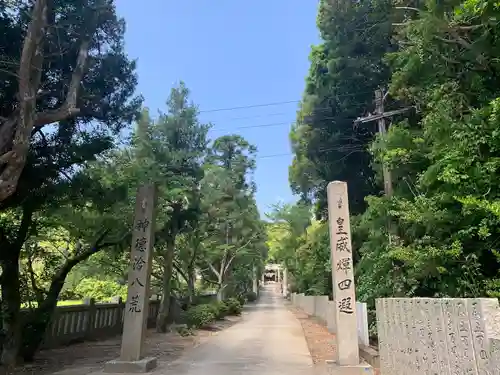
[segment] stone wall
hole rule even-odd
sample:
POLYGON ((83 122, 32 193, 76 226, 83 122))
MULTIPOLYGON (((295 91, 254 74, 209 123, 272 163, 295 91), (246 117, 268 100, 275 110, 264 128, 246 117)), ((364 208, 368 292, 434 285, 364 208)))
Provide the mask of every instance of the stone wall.
POLYGON ((413 298, 385 298, 376 300, 377 323, 381 374, 386 375, 406 374, 411 375, 437 374, 450 375, 460 374, 481 375, 500 375, 500 311, 497 299, 465 299, 459 298, 449 299, 413 298))
MULTIPOLYGON (((292 292, 290 299, 293 305, 299 308, 311 316, 318 318, 321 322, 327 326, 328 330, 332 333, 336 333, 335 319, 334 302, 328 300, 328 296, 307 296, 302 293, 298 294, 292 292)), ((366 303, 356 302, 357 315, 358 321, 358 336, 360 344, 368 346, 368 325, 367 308, 366 303)))

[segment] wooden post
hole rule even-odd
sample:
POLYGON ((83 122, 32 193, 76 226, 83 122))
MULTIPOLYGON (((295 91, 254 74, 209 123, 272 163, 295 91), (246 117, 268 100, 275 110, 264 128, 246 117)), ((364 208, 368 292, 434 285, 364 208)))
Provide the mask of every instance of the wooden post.
MULTIPOLYGON (((392 179, 391 172, 388 167, 386 163, 382 163, 384 183, 384 191, 387 196, 391 197, 393 192, 392 183, 392 179)), ((380 115, 384 115, 384 97, 382 89, 377 89, 375 93, 376 113, 380 115)), ((378 124, 378 131, 380 134, 385 145, 386 132, 385 117, 382 116, 377 120, 378 124)))

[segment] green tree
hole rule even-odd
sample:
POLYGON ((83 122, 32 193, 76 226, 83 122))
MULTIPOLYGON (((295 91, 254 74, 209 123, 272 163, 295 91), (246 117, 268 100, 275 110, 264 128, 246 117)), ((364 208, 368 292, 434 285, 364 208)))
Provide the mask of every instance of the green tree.
POLYGON ((205 238, 203 242, 204 246, 204 251, 200 259, 200 269, 205 280, 216 286, 219 300, 223 299, 230 282, 233 272, 238 265, 247 267, 249 274, 239 274, 247 279, 252 274, 253 266, 262 261, 262 246, 265 234, 263 225, 260 220, 254 197, 255 186, 251 175, 255 167, 255 147, 239 136, 224 136, 215 140, 207 158, 207 172, 201 188, 202 194, 202 204, 206 212, 203 218, 205 238))
POLYGON ((189 91, 182 81, 178 86, 172 89, 167 102, 167 112, 161 114, 157 120, 151 120, 145 111, 139 124, 147 129, 142 136, 136 137, 135 146, 137 154, 136 168, 143 181, 149 180, 155 182, 158 187, 158 230, 155 243, 155 252, 162 269, 162 287, 163 295, 157 320, 157 330, 162 333, 167 330, 176 242, 178 236, 191 228, 190 222, 196 220, 199 214, 198 186, 203 176, 202 162, 207 150, 207 141, 206 137, 209 126, 199 122, 197 109, 195 105, 189 102, 189 91))
MULTIPOLYGON (((70 201, 86 201, 93 192, 99 195, 99 184, 79 171, 97 155, 114 146, 114 136, 131 121, 140 103, 140 98, 133 97, 136 81, 134 73, 135 64, 123 53, 123 21, 117 18, 113 4, 108 2, 96 8, 97 3, 77 0, 73 2, 54 2, 46 9, 48 26, 28 31, 38 33, 39 37, 25 37, 24 46, 32 51, 19 57, 19 51, 23 50, 23 35, 38 22, 43 1, 23 4, 12 12, 1 9, 1 27, 10 38, 7 49, 3 49, 2 61, 20 61, 20 66, 11 65, 1 70, 2 82, 0 92, 4 99, 0 108, 0 152, 2 160, 1 175, 1 206, 3 218, 0 225, 0 265, 2 269, 2 317, 5 336, 3 341, 2 362, 10 367, 15 363, 21 339, 21 323, 19 319, 20 297, 20 262, 21 250, 27 238, 31 236, 42 212, 51 211, 55 207, 63 207, 70 201), (39 52, 34 62, 32 53, 39 47, 39 52), (18 75, 8 72, 14 67, 18 75), (91 57, 84 60, 84 54, 91 57)), ((100 234, 94 231, 92 241, 86 236, 83 248, 87 249, 100 234)))
MULTIPOLYGON (((498 188, 496 183, 498 167, 498 56, 496 19, 499 7, 490 2, 471 2, 392 4, 376 1, 347 4, 321 2, 318 20, 324 43, 313 50, 306 91, 297 123, 291 135, 296 157, 290 171, 291 187, 314 202, 323 220, 325 182, 336 179, 347 181, 349 186, 358 297, 373 306, 375 298, 386 296, 465 296, 499 296, 498 207, 498 188), (386 137, 369 135, 365 138, 349 139, 359 131, 348 128, 347 116, 356 117, 373 108, 368 97, 364 98, 358 87, 374 88, 386 85, 390 88, 386 103, 388 108, 396 104, 415 105, 420 112, 405 119, 394 117, 386 137), (392 171, 394 190, 393 197, 381 197, 378 190, 381 163, 386 163, 392 171), (332 110, 330 123, 322 128, 313 108, 319 100, 332 110), (341 149, 359 141, 364 155, 354 164, 350 158, 351 149, 341 149), (340 152, 332 158, 325 151, 329 146, 340 152)), ((326 224, 313 224, 289 252, 303 267, 295 273, 304 276, 303 290, 320 285, 321 264, 325 264, 326 224)), ((285 248, 289 237, 280 232, 280 240, 272 244, 276 249, 285 248)))
POLYGON ((364 114, 371 105, 375 89, 380 85, 388 82, 390 72, 382 61, 382 57, 393 48, 390 41, 391 24, 388 18, 391 3, 383 1, 339 2, 322 1, 319 6, 317 23, 323 42, 319 45, 313 47, 310 56, 311 63, 302 100, 295 124, 290 134, 294 155, 294 160, 290 169, 290 181, 292 189, 295 193, 301 194, 303 199, 315 201, 318 218, 326 218, 326 184, 334 180, 348 181, 351 213, 362 213, 366 206, 364 199, 366 195, 379 193, 382 185, 376 181, 371 166, 371 156, 367 148, 373 139, 375 128, 363 126, 354 127, 353 123, 356 118, 364 114))
POLYGON ((370 229, 384 218, 391 220, 396 230, 390 245, 372 231, 363 252, 363 279, 367 288, 362 292, 369 296, 373 296, 373 279, 382 289, 377 293, 428 296, 471 296, 498 295, 499 264, 496 241, 498 221, 494 208, 499 193, 495 182, 497 171, 497 104, 499 94, 496 79, 498 49, 495 42, 497 25, 490 22, 498 12, 498 7, 488 2, 458 2, 443 4, 428 2, 415 8, 403 7, 395 9, 396 14, 408 21, 399 24, 395 38, 399 43, 398 51, 387 56, 392 69, 391 92, 401 100, 417 103, 421 110, 421 117, 417 123, 400 123, 392 126, 384 149, 374 146, 375 158, 387 161, 398 176, 407 175, 397 182, 398 193, 391 201, 372 199, 364 222, 370 229), (395 277, 399 282, 389 282, 389 277, 395 277))
POLYGON ((6 100, 2 101, 0 129, 0 202, 4 203, 16 190, 22 179, 21 175, 30 155, 30 145, 35 136, 43 137, 43 129, 54 123, 63 123, 70 128, 75 122, 86 123, 95 120, 114 128, 133 117, 137 108, 138 101, 129 102, 137 81, 133 75, 134 65, 126 57, 123 51, 124 22, 116 17, 113 1, 103 0, 89 0, 57 1, 38 0, 31 2, 18 2, 13 10, 5 1, 0 10, 6 37, 11 37, 5 45, 10 45, 2 58, 7 68, 2 70, 2 92, 6 100), (112 71, 113 79, 107 79, 112 71))

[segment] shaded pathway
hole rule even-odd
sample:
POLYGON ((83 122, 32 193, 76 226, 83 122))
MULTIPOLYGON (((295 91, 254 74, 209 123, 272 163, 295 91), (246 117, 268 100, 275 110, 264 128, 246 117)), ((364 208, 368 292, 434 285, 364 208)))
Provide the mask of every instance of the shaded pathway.
POLYGON ((213 337, 207 342, 193 349, 177 360, 163 367, 158 368, 154 373, 165 375, 219 375, 242 374, 281 375, 308 374, 312 373, 312 360, 305 340, 300 322, 294 316, 284 305, 282 297, 274 290, 274 286, 267 285, 261 295, 260 302, 253 306, 247 308, 243 321, 237 324, 213 337))

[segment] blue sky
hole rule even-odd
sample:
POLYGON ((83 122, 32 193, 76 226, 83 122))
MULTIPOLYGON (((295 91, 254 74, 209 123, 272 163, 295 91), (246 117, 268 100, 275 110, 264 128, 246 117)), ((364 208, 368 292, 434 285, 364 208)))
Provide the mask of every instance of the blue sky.
POLYGON ((116 0, 118 12, 127 21, 126 48, 130 57, 138 59, 139 91, 145 98, 145 104, 153 113, 165 107, 165 102, 171 87, 182 79, 191 91, 193 100, 200 108, 202 121, 212 122, 214 127, 210 134, 212 139, 225 134, 239 134, 258 147, 257 166, 255 177, 257 185, 257 200, 261 214, 269 210, 270 205, 280 200, 287 201, 293 200, 288 181, 288 168, 292 159, 288 135, 290 127, 294 120, 298 102, 304 89, 304 81, 309 66, 308 57, 311 45, 317 43, 319 38, 315 23, 318 0, 149 0, 142 3, 130 0, 116 0), (222 111, 210 111, 216 109, 250 106, 278 102, 292 103, 222 111), (244 127, 265 125, 252 128, 244 127))

